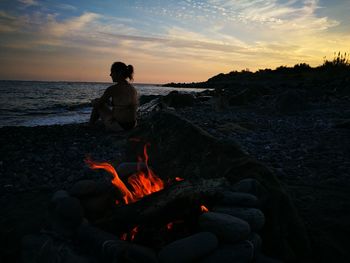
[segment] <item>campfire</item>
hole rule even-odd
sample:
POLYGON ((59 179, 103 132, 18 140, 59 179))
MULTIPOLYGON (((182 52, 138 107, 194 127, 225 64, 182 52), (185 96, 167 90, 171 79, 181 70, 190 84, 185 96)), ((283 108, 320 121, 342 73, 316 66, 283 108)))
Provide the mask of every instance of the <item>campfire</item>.
MULTIPOLYGON (((118 193, 119 199, 115 200, 116 205, 119 206, 128 205, 136 202, 147 196, 162 190, 166 187, 168 187, 175 183, 184 181, 184 179, 180 177, 176 177, 173 179, 169 179, 165 182, 159 177, 155 173, 149 166, 149 156, 147 150, 150 146, 150 144, 146 143, 143 148, 143 156, 138 156, 138 162, 135 166, 135 171, 126 178, 127 183, 124 183, 115 168, 110 163, 104 162, 98 162, 94 161, 89 157, 85 158, 85 162, 92 170, 102 169, 109 173, 113 178, 111 182, 118 193), (141 168, 145 166, 145 169, 141 168)), ((139 231, 140 226, 136 225, 131 229, 129 233, 122 233, 119 239, 123 240, 134 241, 136 235, 139 231)), ((180 225, 185 223, 183 219, 178 219, 166 224, 164 228, 169 231, 173 230, 175 225, 178 229, 180 225)), ((207 212, 210 210, 204 205, 200 205, 200 212, 207 212)))
POLYGON ((294 251, 296 255, 302 254, 307 245, 307 239, 294 208, 275 176, 269 169, 246 154, 235 143, 219 141, 187 121, 167 112, 152 115, 152 121, 146 123, 133 133, 127 144, 125 159, 115 169, 111 163, 94 161, 91 157, 84 160, 90 168, 82 173, 82 178, 65 190, 59 190, 54 193, 48 210, 48 221, 39 234, 26 236, 22 240, 22 262, 200 262, 252 262, 269 261, 263 253, 282 259, 287 262, 295 262, 294 251), (136 162, 129 161, 139 155, 136 162))
POLYGON ((143 147, 143 151, 137 162, 130 165, 134 170, 126 174, 119 169, 115 169, 109 162, 97 162, 89 158, 84 159, 86 163, 92 170, 103 170, 112 176, 110 185, 104 185, 101 189, 97 182, 89 180, 77 182, 72 188, 70 192, 60 191, 55 194, 53 198, 51 211, 53 224, 47 233, 60 232, 64 238, 80 243, 80 253, 86 253, 92 258, 106 262, 120 261, 125 262, 198 262, 202 259, 206 262, 224 262, 242 258, 244 262, 251 262, 259 255, 261 246, 261 239, 258 234, 264 224, 264 214, 257 208, 259 203, 256 197, 251 194, 240 192, 239 183, 235 189, 223 178, 192 180, 188 180, 179 176, 169 178, 157 176, 149 164, 148 150, 151 144, 147 143, 143 147), (90 223, 83 223, 83 215, 90 223), (205 261, 208 256, 209 261, 205 261))

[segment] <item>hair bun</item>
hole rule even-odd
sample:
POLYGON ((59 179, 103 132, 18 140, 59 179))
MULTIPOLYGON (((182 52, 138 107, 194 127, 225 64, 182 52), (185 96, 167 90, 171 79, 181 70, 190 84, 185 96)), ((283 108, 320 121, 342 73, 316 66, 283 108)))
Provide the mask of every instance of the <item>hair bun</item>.
POLYGON ((132 65, 128 65, 127 68, 128 76, 131 81, 133 78, 134 69, 132 65))

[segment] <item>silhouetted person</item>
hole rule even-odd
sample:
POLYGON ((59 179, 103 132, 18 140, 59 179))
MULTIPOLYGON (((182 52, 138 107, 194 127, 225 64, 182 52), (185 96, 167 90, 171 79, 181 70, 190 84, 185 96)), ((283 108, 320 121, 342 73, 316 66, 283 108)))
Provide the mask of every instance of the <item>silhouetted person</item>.
POLYGON ((122 62, 116 62, 112 64, 110 76, 115 84, 107 88, 101 98, 96 99, 92 101, 93 110, 91 114, 89 123, 91 126, 95 124, 98 119, 101 118, 107 130, 114 131, 129 130, 135 127, 137 122, 136 122, 138 102, 137 90, 127 81, 133 79, 134 70, 132 65, 127 65, 122 62))

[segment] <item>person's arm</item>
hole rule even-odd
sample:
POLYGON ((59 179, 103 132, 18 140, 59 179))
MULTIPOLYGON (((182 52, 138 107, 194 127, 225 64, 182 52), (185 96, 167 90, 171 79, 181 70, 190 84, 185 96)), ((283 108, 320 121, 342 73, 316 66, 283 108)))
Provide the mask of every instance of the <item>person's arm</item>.
POLYGON ((111 90, 112 86, 108 88, 107 88, 101 97, 102 98, 99 98, 97 102, 97 106, 100 106, 107 103, 108 105, 109 101, 109 100, 111 96, 111 90))

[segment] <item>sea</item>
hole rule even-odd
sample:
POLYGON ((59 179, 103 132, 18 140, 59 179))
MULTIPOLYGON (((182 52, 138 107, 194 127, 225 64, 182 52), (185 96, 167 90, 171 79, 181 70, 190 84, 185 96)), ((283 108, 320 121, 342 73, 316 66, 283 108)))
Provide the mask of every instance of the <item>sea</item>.
MULTIPOLYGON (((91 111, 90 101, 101 96, 106 88, 113 83, 89 82, 73 82, 19 81, 14 81, 0 80, 0 127, 9 126, 35 126, 78 123, 83 123, 88 121, 91 111)), ((203 91, 202 89, 174 88, 151 84, 133 84, 138 91, 139 96, 144 95, 165 95, 174 90, 180 90, 181 92, 192 93, 203 91)))

